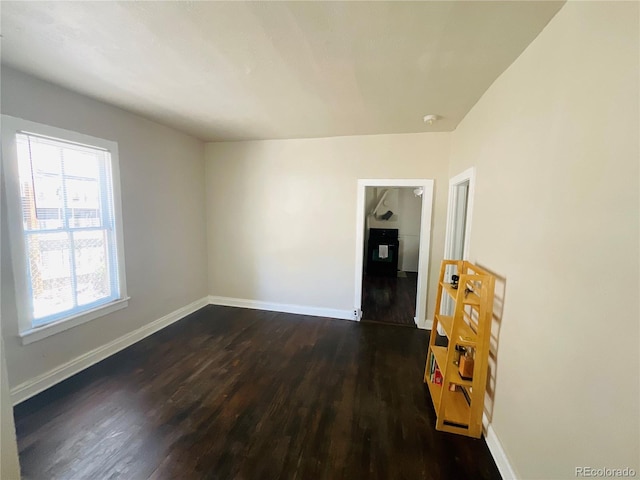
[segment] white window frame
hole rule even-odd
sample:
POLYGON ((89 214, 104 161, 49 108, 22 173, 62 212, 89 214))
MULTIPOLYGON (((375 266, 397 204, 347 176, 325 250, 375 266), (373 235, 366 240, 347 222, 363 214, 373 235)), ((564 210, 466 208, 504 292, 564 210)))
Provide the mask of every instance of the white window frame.
POLYGON ((7 211, 7 219, 11 251, 19 335, 23 344, 31 343, 127 307, 129 298, 127 294, 126 282, 119 167, 118 146, 116 142, 26 120, 2 114, 2 169, 6 191, 7 211), (21 131, 61 140, 106 149, 110 154, 114 210, 116 251, 119 289, 120 296, 115 300, 80 313, 76 313, 39 326, 34 326, 31 305, 27 258, 25 248, 20 191, 16 136, 21 131))

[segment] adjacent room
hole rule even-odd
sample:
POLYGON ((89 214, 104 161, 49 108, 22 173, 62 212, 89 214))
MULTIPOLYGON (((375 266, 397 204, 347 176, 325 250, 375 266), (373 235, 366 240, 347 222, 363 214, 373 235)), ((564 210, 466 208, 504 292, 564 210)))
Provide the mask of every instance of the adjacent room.
POLYGON ((134 479, 551 479, 640 475, 640 355, 640 4, 635 1, 569 1, 197 2, 0 2, 2 176, 0 222, 1 479, 134 479))
POLYGON ((383 323, 416 327, 417 282, 419 267, 422 201, 423 187, 396 187, 388 185, 380 187, 369 186, 365 187, 365 215, 363 255, 362 300, 362 321, 383 323))

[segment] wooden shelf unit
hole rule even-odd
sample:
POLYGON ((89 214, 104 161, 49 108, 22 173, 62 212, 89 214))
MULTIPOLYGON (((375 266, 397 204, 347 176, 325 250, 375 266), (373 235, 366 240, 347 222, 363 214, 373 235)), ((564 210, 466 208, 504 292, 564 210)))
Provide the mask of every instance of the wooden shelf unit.
POLYGON ((444 260, 441 265, 438 292, 435 309, 435 316, 429 342, 424 378, 429 390, 437 416, 436 429, 478 438, 482 435, 482 419, 488 370, 488 364, 495 284, 495 278, 489 272, 467 261, 444 260), (460 376, 456 359, 456 344, 474 350, 474 362, 472 379, 464 379, 460 376), (454 301, 453 315, 440 314, 443 294, 450 296, 454 301), (455 272, 459 277, 458 289, 446 282, 447 268, 455 267, 455 272), (436 345, 436 333, 439 326, 449 341, 447 347, 436 345), (432 380, 432 366, 434 360, 441 374, 441 385, 432 380))

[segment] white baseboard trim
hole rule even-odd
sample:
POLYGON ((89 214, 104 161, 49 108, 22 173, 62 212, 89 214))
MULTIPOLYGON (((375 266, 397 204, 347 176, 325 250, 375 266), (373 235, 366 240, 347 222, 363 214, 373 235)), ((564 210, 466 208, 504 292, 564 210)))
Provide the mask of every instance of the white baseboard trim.
POLYGON ((350 320, 357 321, 355 316, 354 311, 300 305, 276 303, 228 297, 216 296, 209 296, 209 303, 215 305, 236 307, 243 308, 272 311, 322 317, 350 320))
POLYGON ((425 319, 422 325, 418 324, 417 323, 418 328, 427 330, 431 330, 433 325, 433 320, 431 319, 425 319))
POLYGON ((152 334, 208 305, 208 297, 204 297, 172 312, 117 339, 111 342, 79 356, 74 359, 17 386, 11 389, 10 394, 14 406, 66 379, 152 334))
POLYGON ((518 480, 514 470, 511 465, 502 445, 495 431, 485 415, 483 415, 483 420, 485 435, 485 440, 487 445, 499 471, 503 480, 518 480))

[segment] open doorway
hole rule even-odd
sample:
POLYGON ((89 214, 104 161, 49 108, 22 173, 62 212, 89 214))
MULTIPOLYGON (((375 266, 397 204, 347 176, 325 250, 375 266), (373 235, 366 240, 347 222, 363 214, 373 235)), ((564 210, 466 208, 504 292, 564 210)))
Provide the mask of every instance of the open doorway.
POLYGON ((359 320, 425 328, 426 292, 428 267, 433 188, 433 180, 358 180, 355 313, 359 320))

